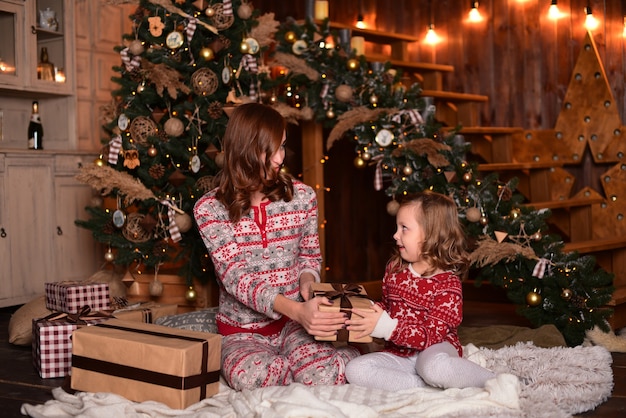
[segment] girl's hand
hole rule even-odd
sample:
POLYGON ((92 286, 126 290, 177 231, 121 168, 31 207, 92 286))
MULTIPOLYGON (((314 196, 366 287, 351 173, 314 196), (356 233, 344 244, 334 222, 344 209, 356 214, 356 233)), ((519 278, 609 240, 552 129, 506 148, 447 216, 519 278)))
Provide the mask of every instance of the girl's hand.
POLYGON ((372 310, 367 310, 355 308, 352 308, 352 317, 346 321, 347 327, 348 330, 353 332, 353 338, 357 339, 369 336, 373 332, 376 325, 384 310, 377 304, 372 304, 372 310))
POLYGON ((308 272, 303 272, 300 276, 299 281, 300 293, 304 301, 308 301, 311 297, 311 284, 315 282, 315 276, 308 272))

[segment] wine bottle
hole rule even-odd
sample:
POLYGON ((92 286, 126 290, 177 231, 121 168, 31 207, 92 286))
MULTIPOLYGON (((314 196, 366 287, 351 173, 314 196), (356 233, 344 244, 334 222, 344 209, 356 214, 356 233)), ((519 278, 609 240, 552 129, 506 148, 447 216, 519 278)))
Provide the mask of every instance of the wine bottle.
POLYGON ((39 113, 39 106, 37 101, 32 101, 32 111, 30 120, 28 128, 28 149, 43 149, 43 129, 39 113))

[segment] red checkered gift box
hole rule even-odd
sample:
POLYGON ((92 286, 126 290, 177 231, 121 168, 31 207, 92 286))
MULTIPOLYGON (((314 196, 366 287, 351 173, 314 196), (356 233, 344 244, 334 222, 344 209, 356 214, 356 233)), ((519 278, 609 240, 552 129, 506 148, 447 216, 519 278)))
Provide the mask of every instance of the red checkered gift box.
POLYGON ((84 306, 88 306, 93 310, 105 310, 110 309, 110 301, 109 288, 107 283, 95 283, 67 282, 50 282, 45 283, 46 305, 49 310, 64 312, 72 314, 78 313, 84 306))
POLYGON ((33 320, 32 358, 34 366, 42 378, 48 378, 63 377, 70 374, 71 366, 72 345, 71 336, 73 331, 80 327, 102 322, 110 318, 109 314, 97 312, 91 313, 87 307, 81 313, 70 315, 66 313, 57 312, 42 318, 33 320))

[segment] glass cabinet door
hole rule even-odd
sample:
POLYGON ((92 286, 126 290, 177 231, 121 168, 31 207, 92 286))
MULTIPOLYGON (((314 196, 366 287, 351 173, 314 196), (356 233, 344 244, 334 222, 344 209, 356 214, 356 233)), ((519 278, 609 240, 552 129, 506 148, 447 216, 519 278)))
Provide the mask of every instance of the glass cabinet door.
POLYGON ((25 66, 23 53, 24 45, 24 39, 25 11, 23 5, 4 2, 0 2, 0 87, 5 86, 9 87, 22 85, 24 82, 25 66))
POLYGON ((40 90, 59 93, 72 92, 67 79, 70 65, 68 61, 68 25, 72 24, 67 19, 65 0, 36 0, 31 3, 34 10, 31 10, 33 21, 30 30, 34 43, 30 56, 31 63, 30 70, 32 84, 40 90))

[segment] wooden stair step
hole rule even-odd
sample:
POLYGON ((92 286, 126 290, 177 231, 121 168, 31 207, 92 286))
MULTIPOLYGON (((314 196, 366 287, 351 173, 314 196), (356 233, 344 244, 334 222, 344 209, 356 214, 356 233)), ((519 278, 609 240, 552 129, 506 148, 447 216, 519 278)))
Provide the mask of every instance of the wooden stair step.
POLYGON ((494 163, 480 164, 478 167, 479 171, 510 171, 531 170, 535 170, 548 169, 556 167, 562 167, 563 163, 551 161, 541 162, 518 162, 498 163, 494 163))
POLYGON ((550 161, 546 162, 520 162, 498 163, 478 164, 478 172, 497 172, 499 178, 503 181, 508 181, 516 177, 519 181, 517 189, 521 193, 530 201, 547 201, 554 200, 555 196, 560 194, 560 190, 555 190, 562 185, 554 181, 554 177, 560 174, 559 170, 563 163, 550 161))
POLYGON ((455 102, 488 102, 488 96, 479 94, 454 92, 437 90, 422 90, 421 96, 428 97, 455 102))
POLYGON ((610 238, 594 239, 566 243, 564 246, 564 250, 569 252, 574 251, 584 254, 606 251, 618 249, 626 248, 626 237, 608 237, 610 238))
POLYGON ((565 209, 590 205, 602 203, 604 199, 600 197, 594 197, 592 198, 577 198, 557 200, 552 201, 536 202, 528 202, 524 204, 527 206, 532 207, 536 209, 565 209))
POLYGON ((463 135, 468 142, 471 143, 471 153, 480 157, 488 163, 500 163, 513 161, 514 157, 514 143, 523 139, 523 128, 507 127, 489 127, 462 127, 457 133, 463 135))

